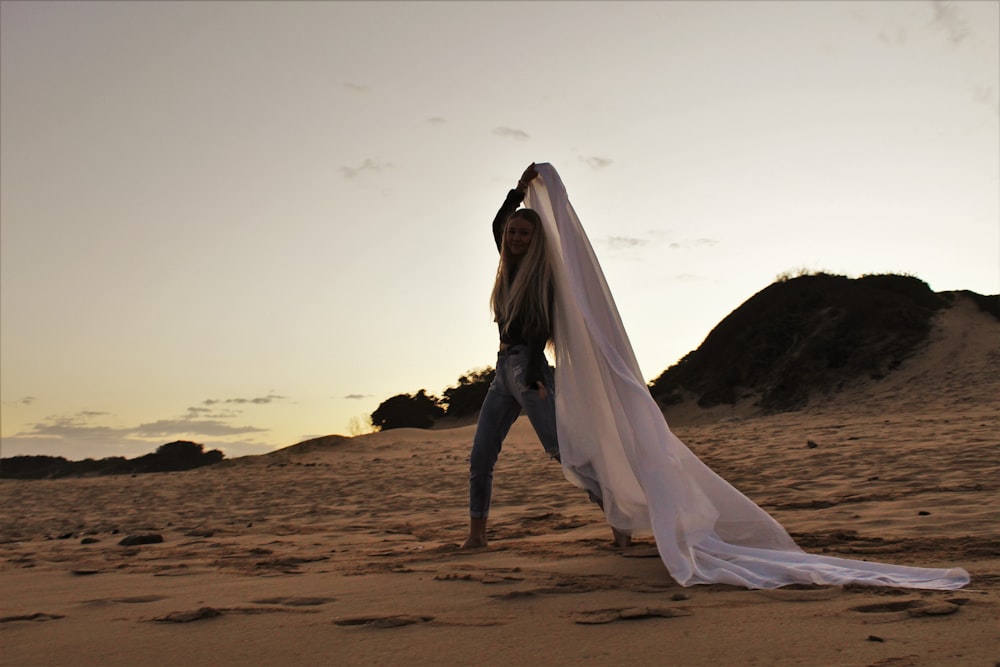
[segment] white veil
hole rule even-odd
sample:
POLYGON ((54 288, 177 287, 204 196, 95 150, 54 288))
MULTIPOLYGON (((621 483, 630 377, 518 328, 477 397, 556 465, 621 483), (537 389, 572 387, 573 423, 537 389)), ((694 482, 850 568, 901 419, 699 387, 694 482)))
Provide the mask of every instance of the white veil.
POLYGON ((773 588, 791 584, 844 584, 849 582, 930 589, 956 589, 969 583, 965 570, 917 568, 805 554, 776 520, 702 463, 669 429, 646 385, 602 271, 588 239, 570 203, 560 178, 551 164, 540 164, 527 192, 526 205, 536 210, 542 219, 556 282, 556 407, 558 434, 564 474, 572 482, 601 496, 609 523, 620 530, 653 532, 660 555, 674 580, 685 586, 703 583, 723 583, 752 588, 773 588))

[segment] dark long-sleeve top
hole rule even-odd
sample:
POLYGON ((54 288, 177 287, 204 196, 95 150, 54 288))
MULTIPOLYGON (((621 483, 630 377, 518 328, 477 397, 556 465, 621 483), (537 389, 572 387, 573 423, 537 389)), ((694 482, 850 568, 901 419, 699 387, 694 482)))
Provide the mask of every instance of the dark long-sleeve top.
MULTIPOLYGON (((549 332, 525 332, 519 318, 515 318, 505 332, 502 323, 498 323, 501 342, 508 345, 523 344, 527 346, 528 354, 527 366, 525 372, 525 383, 532 388, 536 388, 538 383, 543 381, 543 369, 545 365, 544 349, 549 337, 549 332)), ((506 221, 517 209, 524 199, 524 193, 512 188, 508 193, 493 222, 492 229, 498 252, 502 247, 502 240, 506 221)))

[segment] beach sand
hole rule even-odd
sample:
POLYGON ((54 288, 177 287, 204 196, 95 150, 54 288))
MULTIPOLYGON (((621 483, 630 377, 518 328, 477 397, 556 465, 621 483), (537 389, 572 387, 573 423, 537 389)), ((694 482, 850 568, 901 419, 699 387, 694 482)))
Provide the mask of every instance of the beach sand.
POLYGON ((474 426, 443 430, 396 430, 352 438, 332 437, 188 472, 38 481, 0 480, 3 514, 0 520, 0 665, 587 665, 591 664, 892 666, 1000 665, 1000 326, 967 303, 942 314, 928 348, 881 381, 868 381, 814 401, 803 411, 763 417, 746 406, 706 412, 682 406, 667 415, 673 429, 701 459, 778 519, 807 551, 910 565, 965 568, 973 575, 969 587, 950 592, 864 587, 798 587, 760 592, 719 585, 684 588, 671 581, 650 537, 640 537, 634 547, 617 549, 598 509, 547 459, 526 420, 519 420, 505 444, 496 472, 489 550, 459 552, 467 526, 467 457, 474 426), (123 537, 161 535, 162 543, 122 546, 123 537))

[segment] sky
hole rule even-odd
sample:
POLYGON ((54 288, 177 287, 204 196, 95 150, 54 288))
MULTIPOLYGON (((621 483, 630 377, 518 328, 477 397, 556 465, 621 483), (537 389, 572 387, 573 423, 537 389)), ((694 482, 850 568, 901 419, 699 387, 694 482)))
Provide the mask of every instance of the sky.
POLYGON ((554 164, 598 255, 644 374, 650 380, 698 346, 720 320, 779 276, 817 270, 855 276, 886 272, 914 274, 935 289, 1000 293, 1000 2, 107 2, 2 1, 0 18, 0 453, 93 458, 142 455, 171 440, 191 440, 234 456, 263 453, 321 435, 359 433, 380 402, 399 393, 441 393, 468 371, 494 364, 498 337, 487 302, 498 260, 489 225, 509 189, 530 161, 554 164))

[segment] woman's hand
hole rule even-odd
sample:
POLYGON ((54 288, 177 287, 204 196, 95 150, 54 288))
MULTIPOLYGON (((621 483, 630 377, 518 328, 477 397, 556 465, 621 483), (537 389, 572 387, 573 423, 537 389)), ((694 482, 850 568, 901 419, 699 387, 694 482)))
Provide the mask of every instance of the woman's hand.
POLYGON ((539 398, 544 401, 547 397, 547 390, 544 384, 540 381, 536 383, 539 394, 539 398))
POLYGON ((531 180, 539 176, 535 167, 535 163, 531 163, 525 170, 519 180, 517 185, 517 189, 522 191, 526 189, 531 180))

